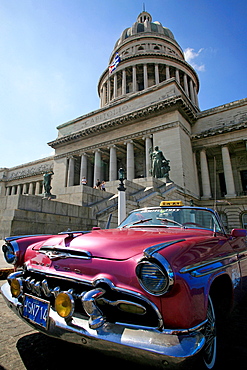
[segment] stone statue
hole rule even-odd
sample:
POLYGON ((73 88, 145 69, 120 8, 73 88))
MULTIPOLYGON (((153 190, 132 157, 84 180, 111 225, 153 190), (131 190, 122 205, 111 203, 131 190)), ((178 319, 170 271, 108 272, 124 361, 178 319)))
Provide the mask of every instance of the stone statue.
POLYGON ((45 193, 44 196, 48 198, 51 197, 51 192, 50 192, 52 188, 51 185, 51 181, 53 173, 54 175, 53 171, 49 171, 51 172, 45 172, 43 176, 43 180, 44 192, 45 193))
POLYGON ((152 148, 150 149, 151 167, 151 175, 156 178, 168 178, 169 176, 170 167, 169 163, 170 161, 165 158, 161 150, 160 151, 158 146, 155 146, 154 150, 154 152, 152 148))

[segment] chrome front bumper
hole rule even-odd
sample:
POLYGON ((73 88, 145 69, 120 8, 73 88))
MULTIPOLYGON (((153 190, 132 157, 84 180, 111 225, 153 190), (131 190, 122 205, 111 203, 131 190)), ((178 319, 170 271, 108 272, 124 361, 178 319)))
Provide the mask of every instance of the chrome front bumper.
POLYGON ((176 331, 166 330, 162 331, 149 329, 137 328, 130 328, 120 324, 105 323, 97 329, 91 329, 89 326, 89 320, 81 318, 73 318, 68 322, 57 314, 53 309, 50 309, 48 330, 47 330, 33 323, 22 317, 22 305, 17 299, 12 297, 10 290, 9 284, 5 283, 1 288, 1 292, 9 308, 23 320, 37 330, 42 332, 47 335, 61 339, 69 342, 86 346, 106 352, 106 351, 119 353, 126 356, 130 359, 157 361, 172 367, 195 355, 201 350, 205 343, 205 338, 199 330, 176 331))

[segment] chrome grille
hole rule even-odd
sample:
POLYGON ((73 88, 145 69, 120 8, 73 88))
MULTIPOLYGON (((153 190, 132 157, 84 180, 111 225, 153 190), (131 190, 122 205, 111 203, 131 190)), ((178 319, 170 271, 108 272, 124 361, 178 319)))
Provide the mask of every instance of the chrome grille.
POLYGON ((94 288, 102 288, 104 293, 97 303, 102 311, 104 317, 107 322, 115 323, 117 322, 132 326, 137 326, 155 328, 160 328, 163 324, 161 316, 156 307, 149 301, 146 298, 134 293, 115 287, 109 280, 103 281, 101 280, 94 285, 88 282, 61 277, 45 275, 35 272, 28 272, 28 270, 22 278, 24 293, 31 294, 45 299, 50 301, 51 306, 54 310, 54 305, 55 299, 59 292, 64 291, 69 292, 73 296, 75 303, 75 311, 74 316, 81 316, 88 317, 88 316, 84 309, 81 301, 81 297, 94 288), (125 312, 120 308, 127 304, 137 308, 135 312, 125 312), (143 314, 138 314, 138 308, 142 307, 143 314))

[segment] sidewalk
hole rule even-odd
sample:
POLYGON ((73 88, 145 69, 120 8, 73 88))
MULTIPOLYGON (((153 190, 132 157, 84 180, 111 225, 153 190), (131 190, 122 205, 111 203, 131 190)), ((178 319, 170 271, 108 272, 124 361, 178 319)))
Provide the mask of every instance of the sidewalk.
POLYGON ((2 245, 4 244, 4 240, 0 240, 0 280, 6 279, 9 273, 13 272, 13 265, 7 263, 5 260, 2 250, 2 245))

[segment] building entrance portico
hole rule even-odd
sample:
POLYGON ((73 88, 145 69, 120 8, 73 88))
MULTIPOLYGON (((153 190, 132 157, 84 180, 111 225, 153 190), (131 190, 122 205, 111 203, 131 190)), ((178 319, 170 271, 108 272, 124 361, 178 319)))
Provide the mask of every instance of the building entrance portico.
POLYGON ((132 139, 119 141, 109 146, 102 146, 66 157, 67 158, 66 175, 66 179, 67 187, 72 186, 79 185, 82 178, 85 176, 89 186, 94 186, 98 178, 101 181, 114 181, 118 179, 118 168, 124 168, 126 177, 129 181, 135 178, 142 178, 150 176, 150 148, 152 148, 152 135, 147 136, 132 139))

